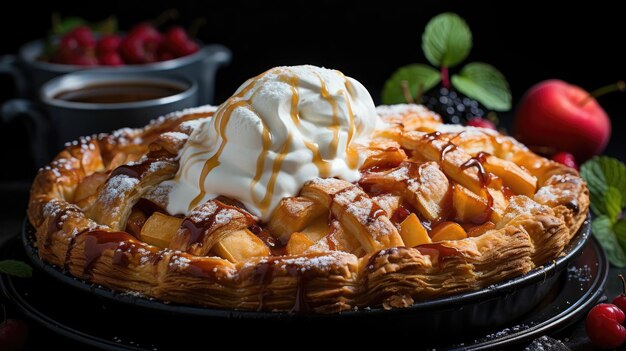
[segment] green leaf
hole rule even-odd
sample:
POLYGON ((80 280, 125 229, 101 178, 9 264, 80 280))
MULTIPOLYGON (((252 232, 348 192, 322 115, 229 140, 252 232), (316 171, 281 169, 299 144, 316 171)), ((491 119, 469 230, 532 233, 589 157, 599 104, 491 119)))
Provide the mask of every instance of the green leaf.
POLYGON ((402 82, 407 81, 412 99, 418 95, 418 91, 424 92, 430 89, 439 83, 441 77, 438 71, 429 66, 421 64, 412 64, 400 68, 394 72, 390 78, 386 82, 383 88, 382 97, 383 104, 388 104, 407 103, 403 93, 402 82))
POLYGON ((86 25, 88 23, 84 19, 77 17, 71 17, 61 18, 57 15, 53 15, 53 20, 52 35, 62 35, 69 32, 75 28, 82 25, 86 25))
POLYGON ((602 203, 605 195, 609 187, 613 187, 617 189, 621 195, 621 208, 626 207, 626 166, 618 160, 607 156, 597 156, 586 162, 581 167, 580 173, 587 183, 591 195, 592 209, 596 210, 605 208, 602 203))
POLYGON ((626 220, 622 219, 613 225, 613 231, 617 239, 621 246, 622 250, 626 251, 626 220))
POLYGON ((614 187, 610 186, 604 194, 603 201, 605 210, 604 212, 611 220, 614 224, 619 214, 621 213, 622 208, 621 204, 622 200, 622 196, 618 189, 614 187))
POLYGON ((13 260, 4 260, 0 262, 0 273, 11 275, 24 278, 31 277, 32 275, 32 268, 24 262, 13 260))
POLYGON ((422 48, 426 57, 431 64, 438 66, 452 67, 463 61, 468 55, 472 46, 472 35, 468 25, 462 18, 453 13, 444 13, 435 17, 429 21, 422 36, 422 48))
POLYGON ((505 78, 497 69, 490 65, 484 63, 474 62, 466 65, 458 75, 453 75, 451 80, 454 87, 467 96, 475 99, 489 109, 497 111, 506 111, 511 109, 511 95, 508 84, 505 78))
POLYGON ((609 261, 614 265, 618 267, 626 267, 626 256, 623 249, 618 240, 614 232, 611 220, 606 216, 601 216, 596 218, 592 222, 592 227, 593 233, 607 254, 609 261))

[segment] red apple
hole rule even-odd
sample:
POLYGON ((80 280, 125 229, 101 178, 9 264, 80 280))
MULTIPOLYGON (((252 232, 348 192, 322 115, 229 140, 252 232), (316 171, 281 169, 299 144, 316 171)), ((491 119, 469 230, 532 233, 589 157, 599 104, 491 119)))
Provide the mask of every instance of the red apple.
POLYGON ((583 162, 593 156, 601 153, 605 148, 609 140, 611 132, 611 125, 610 120, 605 111, 589 93, 578 86, 572 85, 560 80, 547 80, 532 87, 523 98, 517 110, 514 128, 515 135, 523 142, 529 146, 539 146, 548 147, 569 152, 573 154, 579 162, 583 162))

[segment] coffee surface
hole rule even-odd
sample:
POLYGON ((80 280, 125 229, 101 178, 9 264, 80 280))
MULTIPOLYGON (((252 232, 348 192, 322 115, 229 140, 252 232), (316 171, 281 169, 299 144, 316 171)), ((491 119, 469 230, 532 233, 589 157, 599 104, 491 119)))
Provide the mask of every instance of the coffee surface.
POLYGON ((111 84, 105 84, 91 85, 72 90, 63 91, 54 96, 53 98, 72 102, 91 103, 117 103, 134 102, 157 99, 177 94, 183 91, 180 88, 172 85, 148 83, 113 83, 111 84))

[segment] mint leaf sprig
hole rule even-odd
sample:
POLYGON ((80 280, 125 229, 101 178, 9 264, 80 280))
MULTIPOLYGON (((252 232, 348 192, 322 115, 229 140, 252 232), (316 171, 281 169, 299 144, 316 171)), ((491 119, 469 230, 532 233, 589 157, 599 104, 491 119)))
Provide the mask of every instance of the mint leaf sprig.
POLYGON ((626 267, 626 219, 623 215, 623 210, 626 206, 626 167, 623 163, 616 159, 604 156, 598 156, 588 161, 581 166, 580 173, 587 183, 590 193, 592 212, 597 216, 592 222, 593 233, 605 250, 610 262, 617 267, 626 267))
POLYGON ((507 82, 503 75, 494 67, 485 63, 470 63, 461 69, 460 73, 450 76, 449 69, 455 67, 467 58, 472 47, 472 34, 468 25, 461 17, 453 13, 442 13, 429 21, 422 36, 422 49, 427 60, 434 66, 439 67, 439 70, 424 64, 413 64, 399 68, 386 82, 383 89, 382 100, 384 104, 395 104, 416 101, 424 93, 440 83, 447 88, 453 87, 465 95, 478 101, 487 108, 496 111, 508 111, 511 107, 511 93, 507 82))

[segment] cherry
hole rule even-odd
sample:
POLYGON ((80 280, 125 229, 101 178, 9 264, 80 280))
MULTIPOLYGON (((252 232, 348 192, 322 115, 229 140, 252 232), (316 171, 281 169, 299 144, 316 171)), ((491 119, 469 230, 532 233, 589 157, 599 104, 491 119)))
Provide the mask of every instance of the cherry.
POLYGON ((22 321, 13 319, 9 319, 4 322, 0 324, 0 350, 15 351, 22 349, 25 343, 28 333, 28 326, 22 321))
POLYGON ((60 40, 58 48, 56 55, 55 61, 59 63, 67 63, 72 55, 73 56, 78 49, 79 45, 77 40, 72 36, 63 36, 60 40))
POLYGON ((99 40, 96 46, 96 51, 99 56, 105 53, 110 53, 115 52, 118 50, 121 40, 120 36, 114 35, 107 35, 99 40))
POLYGON ((109 66, 119 66, 124 64, 123 60, 122 59, 118 53, 114 52, 108 52, 101 54, 98 58, 98 60, 99 64, 109 66))
POLYGON ((175 58, 174 54, 171 53, 171 52, 163 50, 159 50, 157 55, 158 61, 165 61, 170 60, 175 58))
POLYGON ((486 119, 479 117, 476 117, 469 119, 466 124, 468 126, 485 128, 489 129, 496 130, 496 128, 494 124, 490 121, 486 119))
POLYGON ((86 26, 78 26, 69 33, 67 35, 74 37, 77 41, 80 47, 85 48, 94 48, 96 44, 96 41, 90 28, 86 26))
POLYGON ((180 26, 176 26, 169 29, 165 34, 163 43, 166 49, 170 52, 176 57, 186 56, 195 52, 198 50, 198 45, 189 38, 186 31, 180 26))
POLYGON ((129 31, 128 36, 136 36, 143 39, 151 39, 160 41, 161 35, 155 27, 151 24, 147 22, 143 22, 136 25, 129 31))
POLYGON ((619 308, 626 313, 626 282, 623 276, 620 273, 619 277, 622 283, 623 289, 622 293, 614 298, 612 302, 615 305, 619 308))
POLYGON ((566 152, 559 152, 552 156, 552 160, 562 164, 571 168, 578 169, 578 168, 574 155, 570 153, 566 152))
POLYGON ((80 26, 61 37, 55 59, 55 62, 66 64, 85 66, 92 66, 97 64, 97 60, 94 55, 95 40, 91 31, 87 26, 80 26))
POLYGON ((133 27, 127 36, 121 41, 119 49, 120 54, 125 62, 137 64, 155 62, 156 60, 156 53, 158 48, 162 41, 162 36, 150 23, 142 23, 133 27))
POLYGON ((617 348, 626 341, 626 328, 620 324, 624 322, 625 314, 621 309, 612 304, 600 304, 593 307, 587 316, 586 321, 586 331, 589 338, 595 345, 602 348, 611 349, 617 348))
POLYGON ((97 60, 93 54, 85 53, 75 53, 77 54, 73 54, 67 58, 65 62, 66 64, 82 66, 94 66, 98 64, 97 60))

